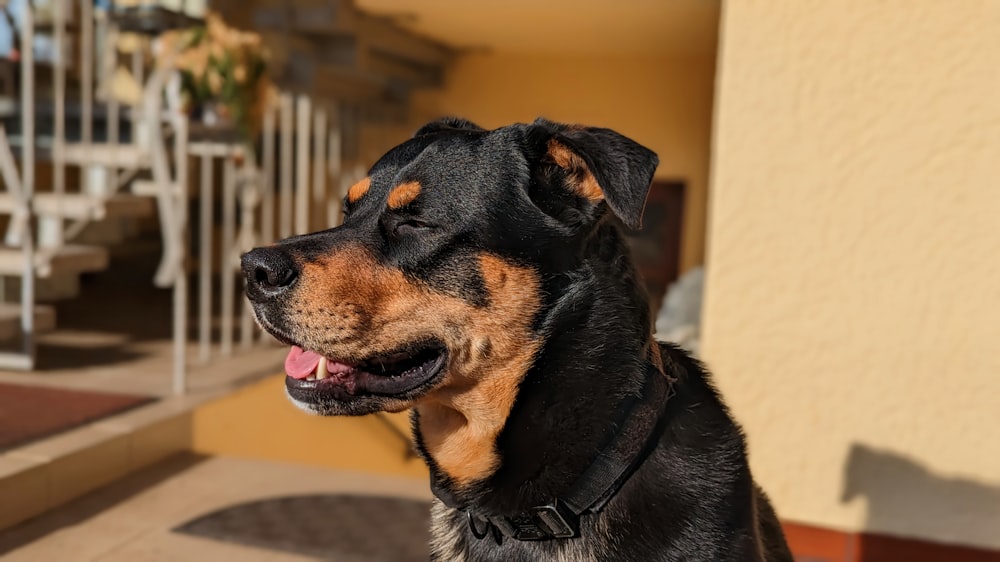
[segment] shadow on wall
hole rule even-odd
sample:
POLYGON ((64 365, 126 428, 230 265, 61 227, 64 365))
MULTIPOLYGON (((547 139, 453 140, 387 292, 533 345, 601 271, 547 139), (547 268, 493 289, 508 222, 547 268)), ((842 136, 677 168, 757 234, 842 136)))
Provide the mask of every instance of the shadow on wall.
MULTIPOLYGON (((841 500, 846 503, 864 498, 867 508, 865 528, 868 532, 907 536, 936 542, 977 543, 1000 550, 996 534, 1000 526, 1000 488, 971 480, 937 475, 905 456, 859 444, 853 444, 845 465, 844 487, 841 500)), ((862 545, 861 552, 872 554, 872 545, 862 545)), ((861 542, 868 542, 864 535, 861 542)))

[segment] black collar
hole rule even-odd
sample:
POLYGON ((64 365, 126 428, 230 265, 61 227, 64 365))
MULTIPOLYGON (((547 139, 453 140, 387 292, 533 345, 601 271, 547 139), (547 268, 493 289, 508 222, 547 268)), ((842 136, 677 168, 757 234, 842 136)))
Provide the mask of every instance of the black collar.
POLYGON ((436 497, 446 505, 466 512, 471 531, 476 538, 481 539, 491 534, 499 545, 503 536, 522 541, 531 541, 578 537, 580 516, 600 512, 617 493, 655 447, 663 428, 665 403, 674 393, 674 379, 666 375, 653 365, 649 365, 642 395, 625 400, 618 410, 618 431, 598 453, 592 463, 566 491, 545 505, 531 508, 514 516, 486 516, 462 507, 450 493, 443 488, 432 473, 431 488, 436 497))

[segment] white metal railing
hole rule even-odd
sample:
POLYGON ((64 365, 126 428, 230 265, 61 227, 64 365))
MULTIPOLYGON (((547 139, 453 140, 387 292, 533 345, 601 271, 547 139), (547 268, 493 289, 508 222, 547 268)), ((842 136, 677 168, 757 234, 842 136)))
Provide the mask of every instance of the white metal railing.
POLYGON ((22 272, 21 291, 21 311, 22 347, 20 352, 0 353, 0 362, 24 370, 34 368, 36 351, 34 317, 35 288, 34 281, 35 255, 34 242, 31 230, 32 202, 34 190, 35 162, 35 146, 29 139, 34 139, 34 69, 33 36, 34 22, 32 10, 26 9, 21 22, 25 29, 21 35, 21 110, 22 136, 25 140, 22 156, 22 166, 19 174, 14 161, 9 141, 5 132, 0 125, 0 167, 9 192, 17 199, 17 210, 12 218, 15 228, 19 229, 21 244, 22 272))
MULTIPOLYGON (((253 323, 252 312, 242 294, 240 255, 256 245, 332 226, 340 219, 339 206, 347 188, 365 173, 360 161, 343 162, 343 146, 356 143, 359 133, 354 120, 341 121, 337 102, 321 103, 308 97, 285 92, 265 112, 258 151, 236 141, 189 140, 189 121, 177 105, 176 74, 167 63, 146 71, 143 54, 132 52, 132 71, 145 87, 140 105, 132 108, 132 145, 142 157, 128 165, 110 162, 107 152, 122 145, 118 129, 119 107, 109 85, 118 55, 115 45, 95 44, 95 35, 107 43, 120 36, 111 19, 96 17, 89 0, 80 1, 81 142, 68 146, 65 127, 66 77, 66 22, 71 0, 54 0, 54 87, 53 192, 58 197, 65 193, 65 165, 104 169, 106 196, 132 184, 138 172, 151 171, 163 242, 163 255, 153 283, 173 291, 173 357, 172 386, 175 393, 186 392, 188 363, 204 363, 233 355, 238 351, 270 340, 253 323), (196 344, 193 357, 189 357, 189 278, 196 276, 196 344), (107 142, 94 142, 94 97, 107 105, 107 142), (191 202, 197 203, 198 242, 190 244, 188 208, 191 202), (214 298, 219 298, 218 335, 213 334, 214 298), (198 180, 189 182, 189 163, 198 161, 198 180), (215 186, 215 170, 221 170, 222 184, 215 186), (95 96, 94 66, 99 70, 95 96), (73 148, 75 157, 69 160, 67 148, 73 148), (213 291, 217 279, 220 291, 213 291)), ((0 355, 0 365, 31 370, 34 365, 34 284, 36 255, 32 230, 36 132, 34 128, 33 29, 31 3, 28 7, 24 20, 21 105, 24 149, 19 177, 4 131, 0 130, 0 172, 9 192, 18 194, 18 241, 24 255, 21 302, 25 349, 23 355, 0 355)), ((53 252, 82 231, 87 219, 65 225, 58 219, 47 237, 45 252, 53 252)))
MULTIPOLYGON (((339 206, 347 187, 364 175, 364 169, 359 163, 342 172, 340 148, 344 134, 358 134, 341 128, 339 119, 331 118, 328 108, 305 97, 282 92, 275 104, 265 109, 259 153, 240 143, 203 141, 189 143, 189 155, 199 161, 200 177, 197 187, 199 207, 199 242, 197 246, 197 360, 202 363, 235 354, 237 341, 241 350, 271 339, 255 326, 249 302, 238 297, 243 292, 239 257, 254 246, 332 226, 339 220, 339 206), (219 336, 213 340, 214 266, 219 264, 219 336), (213 255, 215 205, 222 206, 218 256, 213 255), (215 171, 222 169, 221 190, 214 188, 215 171)), ((180 295, 176 300, 175 328, 184 323, 179 311, 187 309, 187 302, 180 295)), ((182 371, 176 371, 175 390, 182 393, 186 385, 182 371)), ((176 335, 178 369, 183 366, 179 359, 187 340, 176 335)))

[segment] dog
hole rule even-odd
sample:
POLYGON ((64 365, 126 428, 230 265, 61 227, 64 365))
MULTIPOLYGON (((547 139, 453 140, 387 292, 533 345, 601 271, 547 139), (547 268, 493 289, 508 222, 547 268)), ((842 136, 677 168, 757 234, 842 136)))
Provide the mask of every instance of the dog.
POLYGON ((700 363, 675 346, 654 341, 648 300, 631 261, 623 227, 638 228, 658 158, 656 154, 613 130, 539 121, 487 130, 463 119, 447 118, 425 125, 410 139, 387 152, 345 196, 343 225, 249 251, 242 259, 248 294, 260 326, 291 348, 285 363, 287 396, 302 409, 319 415, 354 415, 411 410, 414 444, 429 468, 433 493, 430 558, 442 561, 792 561, 778 519, 748 468, 744 438, 700 363))

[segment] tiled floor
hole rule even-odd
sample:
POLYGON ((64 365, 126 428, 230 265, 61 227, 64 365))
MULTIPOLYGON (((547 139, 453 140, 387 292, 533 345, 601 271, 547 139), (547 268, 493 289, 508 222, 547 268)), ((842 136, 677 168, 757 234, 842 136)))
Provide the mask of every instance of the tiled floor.
POLYGON ((283 496, 322 493, 370 494, 429 500, 428 483, 422 479, 404 479, 262 461, 215 457, 207 458, 188 455, 174 458, 122 480, 49 513, 0 534, 0 557, 6 562, 32 562, 54 560, 130 562, 151 561, 236 560, 247 562, 310 560, 310 558, 269 550, 251 548, 173 532, 173 528, 192 519, 221 508, 248 501, 283 496))
MULTIPOLYGON (((0 533, 0 558, 6 562, 34 562, 56 560, 79 562, 185 562, 197 560, 239 560, 243 562, 285 562, 319 560, 278 550, 257 548, 175 532, 177 527, 224 508, 270 499, 333 494, 370 495, 428 501, 430 494, 426 479, 392 477, 274 462, 223 457, 201 457, 185 453, 134 474, 32 520, 0 533)), ((916 542, 873 536, 857 536, 789 524, 789 540, 795 550, 798 562, 888 562, 905 561, 949 562, 961 560, 991 562, 1000 559, 996 553, 916 542)), ((311 525, 323 529, 324 521, 311 521, 311 525)))
POLYGON ((239 504, 200 517, 175 530, 191 535, 283 552, 320 557, 341 562, 427 562, 429 556, 430 524, 430 501, 360 494, 327 493, 276 497, 239 504))

